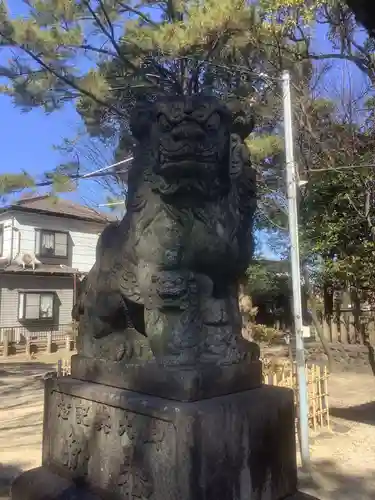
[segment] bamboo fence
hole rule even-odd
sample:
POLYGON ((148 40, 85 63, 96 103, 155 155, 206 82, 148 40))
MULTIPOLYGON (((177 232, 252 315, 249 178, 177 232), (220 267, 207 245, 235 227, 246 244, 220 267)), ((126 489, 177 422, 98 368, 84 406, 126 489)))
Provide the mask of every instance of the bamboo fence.
MULTIPOLYGON (((328 396, 328 381, 329 375, 327 367, 316 364, 309 364, 305 366, 308 395, 309 414, 308 416, 310 429, 315 432, 330 429, 329 407, 328 396)), ((296 412, 296 427, 298 430, 298 408, 299 404, 297 375, 295 362, 292 367, 290 363, 285 365, 281 368, 270 367, 263 374, 265 384, 292 389, 294 393, 296 412)))
POLYGON ((66 360, 60 359, 59 358, 57 365, 57 369, 56 369, 58 378, 59 377, 62 376, 70 376, 71 372, 71 364, 70 360, 64 359, 66 360))

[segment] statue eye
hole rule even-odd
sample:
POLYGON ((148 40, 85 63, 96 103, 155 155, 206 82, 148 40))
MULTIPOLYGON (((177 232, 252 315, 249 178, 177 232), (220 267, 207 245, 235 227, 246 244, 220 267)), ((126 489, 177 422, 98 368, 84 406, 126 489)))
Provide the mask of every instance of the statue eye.
POLYGON ((210 116, 206 122, 206 128, 209 130, 217 130, 220 126, 221 121, 219 113, 215 112, 210 116))
POLYGON ((171 130, 172 128, 171 124, 170 123, 165 116, 166 115, 160 114, 158 118, 158 122, 160 127, 162 131, 167 132, 171 130))

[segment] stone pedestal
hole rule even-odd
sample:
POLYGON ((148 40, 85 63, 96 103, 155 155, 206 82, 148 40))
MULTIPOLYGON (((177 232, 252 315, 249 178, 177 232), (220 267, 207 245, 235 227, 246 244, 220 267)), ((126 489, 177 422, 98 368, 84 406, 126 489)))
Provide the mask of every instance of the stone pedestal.
POLYGON ((71 371, 74 378, 85 381, 99 383, 114 387, 138 392, 144 394, 185 402, 194 401, 221 396, 260 387, 262 378, 262 366, 260 361, 248 359, 240 363, 224 364, 198 364, 193 367, 184 367, 180 365, 161 365, 153 361, 147 361, 127 364, 101 359, 92 358, 80 355, 73 355, 71 363, 71 371))
POLYGON ((193 402, 180 402, 68 377, 46 380, 42 467, 23 473, 12 485, 11 500, 97 500, 101 499, 170 500, 280 500, 295 493, 297 483, 293 394, 290 390, 266 386, 236 393, 193 402))

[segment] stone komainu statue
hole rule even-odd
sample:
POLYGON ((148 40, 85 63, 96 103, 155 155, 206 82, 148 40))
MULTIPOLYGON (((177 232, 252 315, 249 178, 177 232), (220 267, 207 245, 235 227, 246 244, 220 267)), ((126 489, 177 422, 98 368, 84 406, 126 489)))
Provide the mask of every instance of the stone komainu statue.
POLYGON ((258 354, 258 350, 241 337, 241 317, 238 304, 238 287, 252 254, 252 224, 256 205, 255 176, 244 141, 253 128, 252 119, 243 112, 234 112, 214 98, 197 97, 164 99, 152 105, 137 106, 131 121, 131 129, 137 144, 128 180, 127 212, 122 221, 111 224, 103 231, 97 246, 96 262, 83 285, 73 316, 79 321, 78 352, 84 356, 128 363, 151 359, 161 363, 188 365, 207 362, 234 363, 258 354))

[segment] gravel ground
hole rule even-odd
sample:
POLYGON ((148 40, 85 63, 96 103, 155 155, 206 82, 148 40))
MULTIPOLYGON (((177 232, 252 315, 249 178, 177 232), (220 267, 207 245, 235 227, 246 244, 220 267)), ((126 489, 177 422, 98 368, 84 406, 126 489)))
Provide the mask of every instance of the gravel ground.
POLYGON ((306 492, 316 495, 320 500, 336 499, 341 500, 360 500, 375 499, 375 379, 371 374, 340 373, 331 375, 329 382, 330 408, 332 432, 319 436, 312 441, 311 454, 313 462, 313 480, 301 473, 301 485, 306 492))
MULTIPOLYGON (((375 500, 375 378, 368 374, 341 373, 332 375, 329 381, 330 407, 332 430, 312 439, 311 452, 313 467, 312 474, 300 473, 300 489, 318 500, 375 500)), ((22 471, 39 466, 41 461, 42 418, 43 402, 43 374, 54 369, 58 359, 57 355, 45 355, 36 360, 26 361, 20 357, 12 357, 6 362, 0 364, 0 500, 8 499, 7 494, 11 480, 22 471)))
POLYGON ((43 375, 55 369, 58 359, 63 356, 61 354, 42 355, 38 360, 26 361, 24 356, 13 356, 0 363, 0 500, 6 500, 8 496, 9 486, 13 478, 23 471, 40 465, 41 461, 43 404, 43 375))

